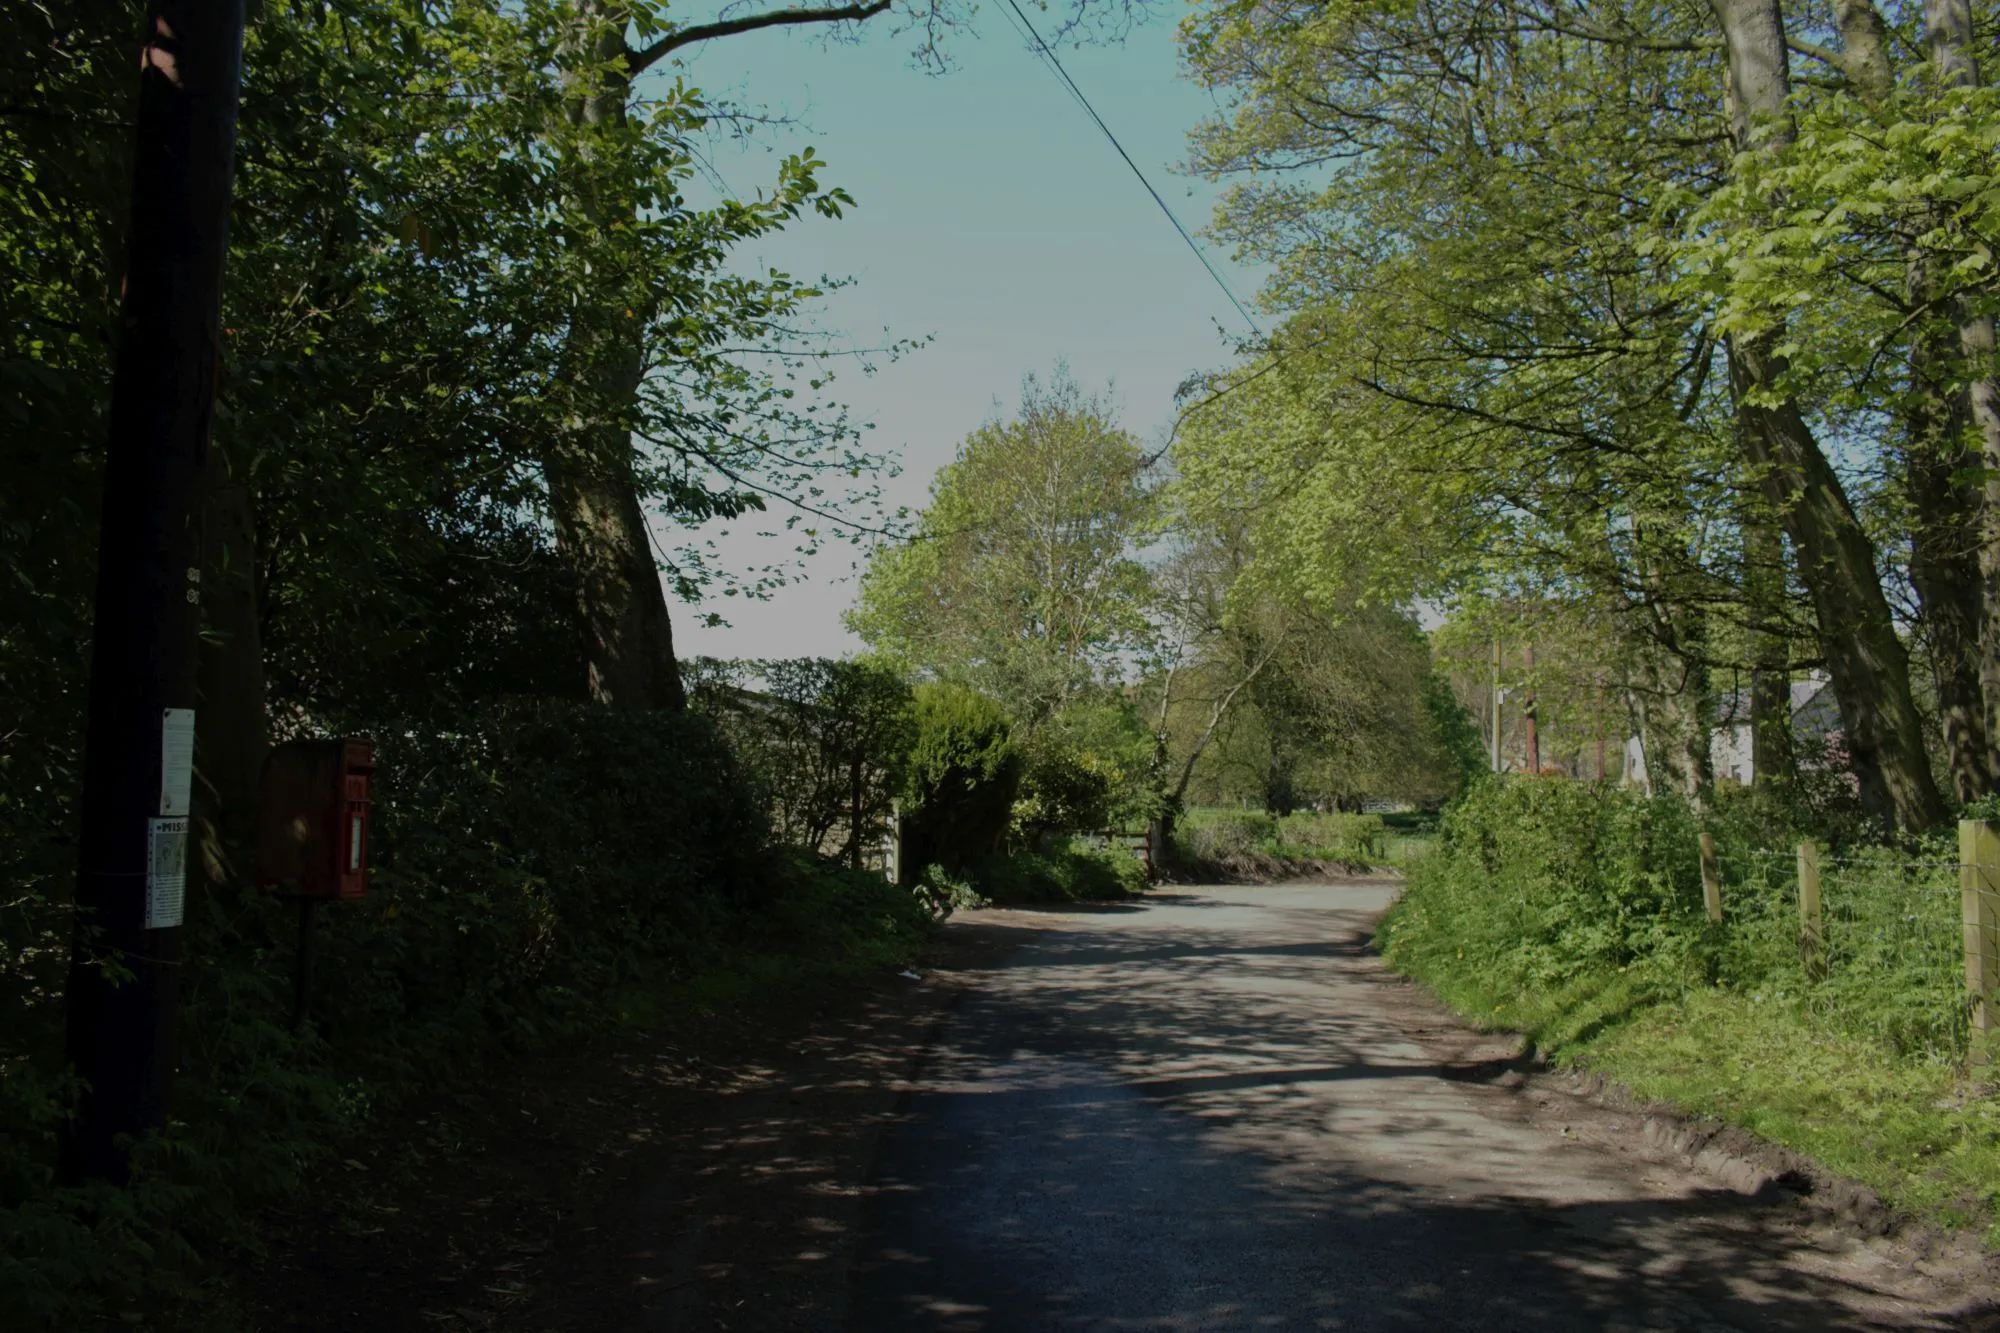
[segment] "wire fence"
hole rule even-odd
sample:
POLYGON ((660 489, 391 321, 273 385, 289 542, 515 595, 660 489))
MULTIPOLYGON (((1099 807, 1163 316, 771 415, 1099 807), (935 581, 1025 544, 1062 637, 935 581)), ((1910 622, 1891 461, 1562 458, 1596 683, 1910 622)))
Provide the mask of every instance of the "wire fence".
POLYGON ((1796 996, 1817 1018, 1883 1043, 1901 1054, 1956 1060, 1968 1055, 1992 998, 1993 969, 1983 964, 1993 954, 1993 922, 2000 919, 2000 865, 1872 854, 1835 856, 1795 850, 1723 853, 1716 858, 1722 908, 1715 962, 1718 982, 1777 1000, 1796 996))

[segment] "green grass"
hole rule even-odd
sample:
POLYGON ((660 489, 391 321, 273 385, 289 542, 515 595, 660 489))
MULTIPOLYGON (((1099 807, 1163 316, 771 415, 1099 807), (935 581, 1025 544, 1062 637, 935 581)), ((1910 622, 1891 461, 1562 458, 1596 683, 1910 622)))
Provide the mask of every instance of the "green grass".
POLYGON ((1631 972, 1600 972, 1526 992, 1475 966, 1470 950, 1464 960, 1396 961, 1458 1012, 1481 1027, 1522 1032, 1559 1065, 1585 1067, 1624 1084, 1642 1098, 1667 1102, 1687 1113, 1726 1121, 1814 1158, 1829 1169, 1873 1187, 1893 1208, 1935 1224, 1991 1228, 2000 1217, 2000 1104, 1970 1089, 1955 1061, 1897 1056, 1882 1044, 1832 1028, 1797 997, 1776 998, 1699 985, 1671 998, 1660 994, 1657 979, 1631 972))
POLYGON ((1230 857, 1252 855, 1293 863, 1328 861, 1363 867, 1399 868, 1409 865, 1435 841, 1436 816, 1413 812, 1387 815, 1298 812, 1284 817, 1223 807, 1195 807, 1184 814, 1175 831, 1183 860, 1196 864, 1226 862, 1230 857))
POLYGON ((1857 848, 1823 863, 1829 973, 1810 977, 1799 960, 1795 887, 1787 858, 1729 844, 1725 822, 1724 924, 1710 925, 1702 914, 1690 840, 1696 824, 1687 809, 1540 780, 1492 786, 1453 814, 1434 853, 1414 864, 1405 893, 1377 934, 1386 959, 1478 1026, 1521 1032, 1558 1065, 1587 1067, 1684 1112, 1731 1122, 1875 1189, 1893 1209, 1929 1223, 2000 1233, 2000 1103, 1966 1076, 1967 1037, 1958 968, 1953 875, 1944 858, 1857 848))

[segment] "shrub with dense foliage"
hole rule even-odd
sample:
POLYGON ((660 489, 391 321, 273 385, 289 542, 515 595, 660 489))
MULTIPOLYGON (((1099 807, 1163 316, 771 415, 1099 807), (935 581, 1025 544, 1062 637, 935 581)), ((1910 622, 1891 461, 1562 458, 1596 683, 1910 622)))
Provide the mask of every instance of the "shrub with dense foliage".
POLYGON ((927 683, 915 689, 916 734, 909 763, 908 791, 903 811, 903 866, 909 879, 933 864, 955 873, 1002 852, 1024 763, 1009 718, 1000 702, 966 687, 948 683, 927 683))
POLYGON ((1023 775, 1012 815, 1014 832, 1028 842, 1042 842, 1076 833, 1142 826, 1162 808, 1157 744, 1130 700, 1116 695, 1077 701, 1046 719, 1023 739, 1023 775))
POLYGON ((1175 825, 1172 851, 1186 872, 1224 876, 1275 874, 1307 863, 1330 862, 1359 867, 1387 863, 1391 852, 1384 819, 1378 815, 1331 812, 1299 812, 1277 817, 1265 811, 1195 810, 1175 825))

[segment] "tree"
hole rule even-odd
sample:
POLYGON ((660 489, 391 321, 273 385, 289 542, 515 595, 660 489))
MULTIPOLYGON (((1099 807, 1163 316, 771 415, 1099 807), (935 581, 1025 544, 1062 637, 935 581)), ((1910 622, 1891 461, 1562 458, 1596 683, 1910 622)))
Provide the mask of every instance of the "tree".
MULTIPOLYGON (((1877 570, 1875 551, 1800 408, 1783 385, 1789 366, 1783 322, 1773 322, 1763 329, 1732 336, 1728 344, 1729 372, 1741 422, 1740 441, 1760 485, 1793 543, 1816 614, 1865 808, 1908 828, 1924 828, 1941 821, 1945 812, 1924 750, 1921 724, 1910 692, 1906 649, 1896 633, 1877 570)), ((1789 65, 1782 15, 1775 0, 1714 0, 1727 51, 1733 136, 1743 158, 1781 154, 1793 144, 1789 65)))
MULTIPOLYGON (((597 390, 568 378, 567 336, 583 298, 647 292, 647 334, 649 423, 678 425, 701 449, 648 462, 645 485, 686 517, 756 493, 790 494, 819 470, 869 467, 836 417, 832 423, 788 330, 818 292, 782 274, 740 272, 732 248, 835 200, 808 154, 781 165, 763 196, 698 207, 680 193, 707 110, 691 88, 667 88, 625 136, 565 132, 571 58, 551 10, 476 1, 298 4, 283 0, 258 8, 248 41, 219 344, 197 359, 215 373, 205 549, 169 568, 183 600, 197 563, 203 588, 195 795, 206 880, 189 882, 187 983, 191 1013, 216 986, 263 985, 261 943, 215 967, 216 954, 269 926, 244 853, 266 738, 370 731, 386 743, 449 732, 475 751, 491 740, 499 695, 582 696, 587 687, 576 587, 556 547, 542 462, 595 407, 597 390), (572 202, 600 184, 648 204, 643 221, 624 229, 567 228, 572 202)), ((131 170, 135 9, 60 3, 23 10, 22 41, 0 56, 0 157, 17 187, 0 193, 0 394, 14 478, 0 506, 0 875, 11 888, 1 911, 0 1061, 36 1073, 0 1087, 0 1158, 32 1176, 62 1104, 60 962, 71 926, 83 693, 100 485, 131 170)), ((661 916, 682 882, 658 880, 661 916)), ((666 728, 702 751, 701 728, 666 728)), ((193 413, 212 398, 169 394, 193 413)))
POLYGON ((933 863, 957 874, 1003 848, 1024 763, 1009 718, 999 701, 948 681, 919 684, 914 693, 915 738, 911 752, 903 829, 903 879, 913 885, 933 863))
POLYGON ((688 687, 697 708, 720 720, 750 775, 770 794, 775 832, 783 841, 860 866, 869 846, 877 845, 891 823, 894 802, 903 790, 915 726, 910 685, 898 674, 868 662, 807 659, 726 662, 700 659, 687 663, 688 687))
POLYGON ((1154 503, 1138 444, 1116 425, 1104 400, 1085 394, 1060 366, 1048 386, 1029 376, 1014 420, 989 423, 970 434, 932 484, 931 501, 908 544, 876 549, 847 624, 876 650, 937 678, 962 680, 998 697, 1030 727, 1112 674, 1146 639, 1145 596, 1148 575, 1135 556, 1153 534, 1154 503))
POLYGON ((1941 814, 1869 512, 1818 441, 1827 430, 1855 439, 1816 379, 1795 375, 1801 342, 1768 321, 1753 330, 1687 276, 1686 242, 1729 233, 1754 255, 1773 238, 1768 187, 1724 222, 1703 204, 1730 200, 1786 152, 1784 134, 1751 142, 1787 114, 1783 25, 1729 4, 1713 15, 1666 5, 1511 4, 1501 25, 1476 6, 1444 3, 1419 8, 1214 5, 1187 25, 1194 67, 1234 102, 1196 144, 1208 170, 1251 173, 1226 203, 1218 225, 1278 268, 1268 298, 1291 314, 1268 353, 1217 379, 1178 459, 1204 507, 1254 513, 1270 560, 1286 560, 1311 587, 1338 588, 1358 570, 1390 595, 1469 589, 1524 573, 1553 586, 1577 580, 1608 596, 1635 628, 1699 675, 1755 663, 1766 713, 1791 662, 1773 656, 1799 622, 1813 630, 1811 655, 1832 669, 1864 794, 1877 814, 1916 827, 1941 814), (1715 80, 1713 53, 1728 48, 1734 80, 1715 80), (1781 527, 1791 558, 1768 538, 1781 527))
MULTIPOLYGON (((564 382, 575 393, 567 437, 543 456, 553 519, 574 583, 594 696, 616 707, 679 707, 681 699, 669 618, 645 521, 645 500, 663 500, 676 517, 696 520, 760 509, 771 495, 822 518, 836 515, 843 505, 803 502, 799 478, 854 477, 874 463, 845 449, 824 464, 813 459, 814 447, 832 434, 817 421, 795 416, 788 431, 746 432, 736 412, 712 409, 705 398, 659 372, 691 351, 679 337, 686 311, 640 283, 621 291, 615 265, 592 270, 601 280, 577 300, 563 328, 568 364, 564 382)), ((892 0, 867 0, 733 12, 710 23, 680 24, 653 0, 571 0, 556 7, 567 93, 561 129, 551 136, 576 145, 584 160, 602 164, 570 199, 566 219, 571 240, 616 241, 644 233, 654 212, 675 202, 648 178, 619 168, 619 143, 643 139, 656 113, 636 92, 637 78, 685 47, 771 27, 829 26, 838 31, 892 12, 892 0)), ((943 68, 942 39, 970 18, 970 9, 946 0, 914 0, 896 16, 903 30, 917 33, 916 61, 934 70, 943 68)), ((837 191, 812 196, 810 151, 786 167, 803 173, 807 192, 737 209, 766 227, 795 215, 805 202, 833 217, 851 200, 837 191)), ((1132 8, 1129 0, 1106 6, 1077 0, 1063 17, 1058 37, 1101 19, 1115 23, 1132 8)), ((697 338, 693 360, 708 378, 715 345, 697 338)), ((751 331, 763 338, 783 325, 784 308, 776 308, 751 331)), ((698 583, 683 572, 676 582, 684 594, 698 583)))
MULTIPOLYGON (((665 598, 643 509, 647 497, 664 497, 679 514, 701 519, 761 508, 766 490, 742 474, 769 461, 769 441, 743 429, 736 412, 648 381, 693 371, 711 383, 726 360, 717 351, 718 314, 738 332, 763 341, 791 306, 785 283, 736 291, 726 280, 702 295, 723 295, 721 306, 689 301, 679 270, 657 263, 658 218, 679 212, 678 164, 646 170, 661 124, 672 126, 685 95, 677 85, 661 102, 638 101, 633 81, 669 54, 689 45, 764 27, 860 21, 887 10, 889 0, 741 15, 707 24, 678 25, 650 5, 622 0, 577 0, 560 10, 560 67, 566 84, 562 123, 549 136, 572 158, 574 191, 562 200, 562 229, 572 250, 589 256, 562 330, 567 429, 545 442, 542 462, 557 539, 575 585, 592 697, 619 708, 680 708, 684 699, 665 598), (664 470, 635 445, 636 436, 666 459, 664 470)), ((713 215, 719 227, 705 248, 678 257, 712 263, 730 239, 759 234, 795 216, 806 203, 836 217, 846 196, 815 191, 810 153, 788 161, 778 196, 713 215)), ((809 450, 821 432, 808 422, 804 443, 809 450)))

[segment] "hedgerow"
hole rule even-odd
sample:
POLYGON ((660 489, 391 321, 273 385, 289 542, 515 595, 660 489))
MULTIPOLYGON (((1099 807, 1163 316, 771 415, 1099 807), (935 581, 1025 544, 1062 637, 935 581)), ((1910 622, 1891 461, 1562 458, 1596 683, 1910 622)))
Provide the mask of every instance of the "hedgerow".
MULTIPOLYGON (((26 1328, 145 1311, 191 1294, 199 1257, 256 1241, 250 1222, 258 1205, 305 1187, 336 1145, 412 1093, 504 1054, 615 1024, 621 993, 668 987, 730 941, 752 935, 776 951, 835 967, 870 966, 907 953, 929 922, 908 892, 779 846, 714 726, 696 715, 620 715, 582 705, 543 702, 490 705, 443 728, 375 727, 379 768, 375 873, 367 900, 322 907, 313 1023, 290 1027, 293 905, 238 886, 198 893, 190 908, 178 1096, 172 1124, 137 1149, 132 1189, 57 1186, 54 1155, 67 1093, 60 1057, 60 1004, 50 988, 16 996, 0 1088, 0 1325, 26 1328)), ((51 908, 39 923, 43 949, 55 949, 65 917, 51 908)))
POLYGON ((1653 1097, 1746 1125, 1877 1187, 1895 1204, 1945 1222, 2000 1219, 2000 1111, 1965 1078, 1969 1031, 1960 936, 1958 855, 1950 830, 1893 843, 1865 842, 1866 831, 1754 793, 1722 791, 1701 810, 1681 798, 1547 776, 1488 778, 1445 815, 1436 845, 1410 868, 1404 891, 1377 930, 1385 958, 1479 1024, 1519 1031, 1556 1062, 1585 1062, 1653 1097), (1805 950, 1798 899, 1797 845, 1810 838, 1817 851, 1823 908, 1819 949, 1805 950), (1712 923, 1705 908, 1698 838, 1704 831, 1715 840, 1723 914, 1712 923))

